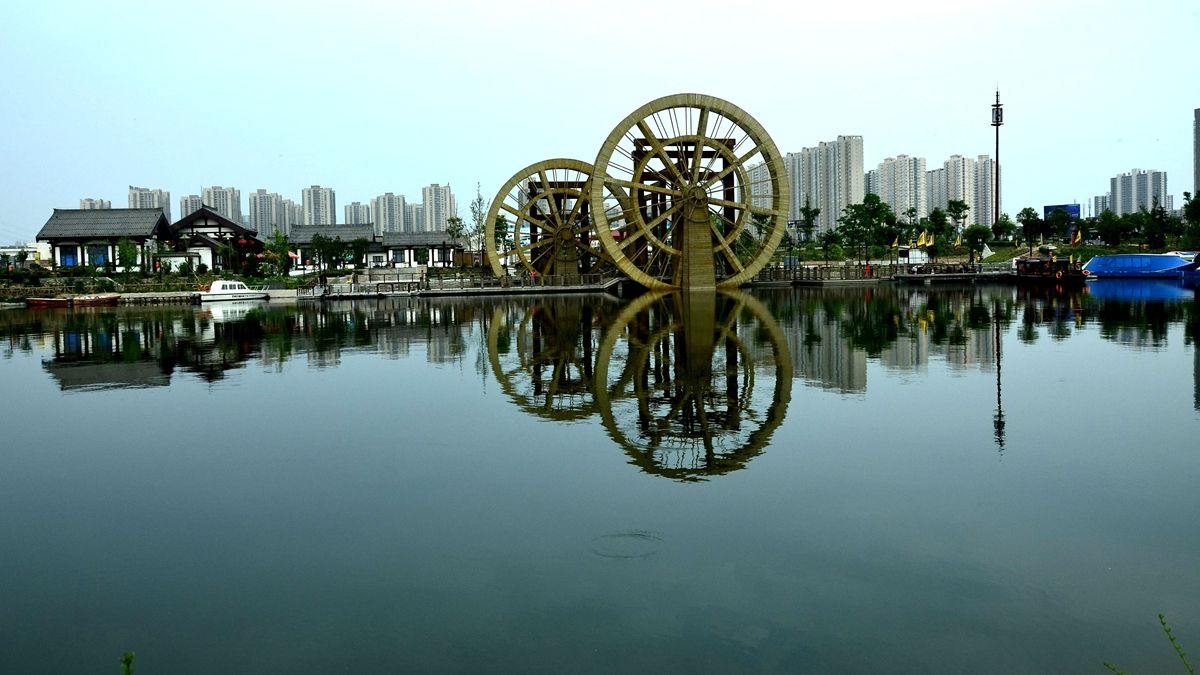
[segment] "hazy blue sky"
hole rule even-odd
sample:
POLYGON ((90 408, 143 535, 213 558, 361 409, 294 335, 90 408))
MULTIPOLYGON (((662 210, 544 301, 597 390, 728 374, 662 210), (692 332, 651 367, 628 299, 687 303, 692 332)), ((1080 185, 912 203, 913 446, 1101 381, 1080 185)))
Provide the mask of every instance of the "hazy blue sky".
POLYGON ((613 126, 642 104, 663 95, 692 91, 726 98, 756 117, 785 153, 845 134, 863 135, 865 167, 901 153, 924 157, 932 169, 954 153, 972 156, 994 152, 989 107, 999 86, 1007 115, 1001 138, 1003 211, 1088 199, 1107 190, 1109 177, 1136 167, 1166 170, 1177 207, 1192 184, 1192 110, 1200 106, 1200 3, 1195 0, 998 0, 990 2, 930 0, 797 3, 757 0, 433 2, 80 1, 47 0, 9 5, 0 24, 0 158, 0 243, 32 239, 55 207, 76 208, 81 197, 101 197, 125 208, 129 184, 170 190, 176 217, 179 198, 209 185, 235 186, 246 196, 259 187, 299 201, 301 189, 313 183, 335 188, 339 206, 392 191, 418 202, 422 185, 451 184, 464 218, 477 184, 488 201, 515 171, 535 161, 564 155, 591 162, 613 126))

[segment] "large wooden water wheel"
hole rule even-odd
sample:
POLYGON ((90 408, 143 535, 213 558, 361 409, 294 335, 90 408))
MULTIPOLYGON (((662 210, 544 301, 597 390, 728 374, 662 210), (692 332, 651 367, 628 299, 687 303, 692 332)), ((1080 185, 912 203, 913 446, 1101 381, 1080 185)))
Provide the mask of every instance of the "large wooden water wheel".
POLYGON ((589 199, 592 176, 591 165, 578 160, 558 158, 535 163, 515 173, 501 188, 492 202, 485 224, 485 249, 494 274, 504 277, 506 261, 530 274, 544 275, 599 273, 610 260, 595 236, 589 199))
POLYGON ((594 181, 589 185, 591 213, 598 242, 619 270, 650 289, 696 289, 736 287, 748 281, 769 261, 785 232, 789 195, 785 165, 777 147, 759 123, 736 105, 715 97, 691 93, 668 96, 646 103, 617 125, 601 147, 591 171, 607 177, 604 182, 594 181))

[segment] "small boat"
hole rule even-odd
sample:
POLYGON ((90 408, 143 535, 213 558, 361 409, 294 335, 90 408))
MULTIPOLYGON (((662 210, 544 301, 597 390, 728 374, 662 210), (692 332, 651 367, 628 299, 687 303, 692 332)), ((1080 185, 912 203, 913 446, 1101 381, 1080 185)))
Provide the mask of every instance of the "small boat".
POLYGON ((63 308, 93 306, 116 306, 121 296, 117 293, 100 293, 94 294, 63 295, 52 297, 32 297, 26 299, 26 306, 30 308, 53 308, 58 307, 63 308))
POLYGON ((1017 283, 1034 283, 1064 285, 1082 285, 1086 277, 1078 262, 1068 258, 1060 258, 1056 256, 1041 256, 1037 257, 1022 257, 1014 259, 1013 264, 1017 283))
POLYGON ((1094 256, 1083 268, 1085 275, 1094 278, 1112 278, 1173 279, 1200 275, 1197 268, 1200 263, 1195 260, 1196 254, 1192 252, 1173 251, 1166 253, 1135 253, 1094 256))
POLYGON ((209 284, 204 285, 199 291, 192 293, 191 298, 192 302, 197 303, 216 301, 253 300, 268 299, 269 295, 264 289, 253 289, 247 286, 244 282, 235 280, 215 280, 209 284))

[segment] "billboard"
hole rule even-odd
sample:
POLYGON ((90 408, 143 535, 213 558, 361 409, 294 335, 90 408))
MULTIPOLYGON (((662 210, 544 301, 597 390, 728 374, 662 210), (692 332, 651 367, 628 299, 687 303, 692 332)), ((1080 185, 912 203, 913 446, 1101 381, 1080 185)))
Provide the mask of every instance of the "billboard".
POLYGON ((1051 213, 1059 209, 1066 211, 1072 220, 1078 220, 1080 217, 1080 204, 1064 204, 1062 205, 1049 205, 1043 207, 1043 219, 1048 220, 1051 213))

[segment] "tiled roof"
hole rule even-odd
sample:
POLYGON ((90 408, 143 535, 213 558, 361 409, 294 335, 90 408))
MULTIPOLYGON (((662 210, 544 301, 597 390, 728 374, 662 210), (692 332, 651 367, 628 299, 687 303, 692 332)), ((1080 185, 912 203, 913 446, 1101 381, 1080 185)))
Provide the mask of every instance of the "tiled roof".
POLYGON ((307 226, 293 226, 288 238, 290 244, 306 244, 311 243, 313 236, 318 233, 331 239, 338 238, 343 242, 349 242, 361 238, 374 242, 374 224, 367 224, 335 225, 307 226))
POLYGON ((36 237, 37 240, 97 237, 150 237, 158 226, 170 227, 161 208, 147 208, 143 209, 56 209, 36 237))
POLYGON ((403 247, 407 246, 420 247, 433 247, 445 245, 447 247, 461 247, 461 242, 456 245, 446 232, 442 231, 433 232, 385 232, 383 236, 383 247, 403 247))
POLYGON ((173 231, 177 233, 184 228, 194 227, 197 220, 217 221, 222 227, 227 228, 242 235, 257 237, 257 232, 241 225, 222 215, 210 207, 204 206, 182 218, 171 226, 173 231))

